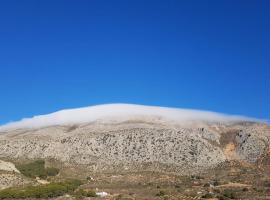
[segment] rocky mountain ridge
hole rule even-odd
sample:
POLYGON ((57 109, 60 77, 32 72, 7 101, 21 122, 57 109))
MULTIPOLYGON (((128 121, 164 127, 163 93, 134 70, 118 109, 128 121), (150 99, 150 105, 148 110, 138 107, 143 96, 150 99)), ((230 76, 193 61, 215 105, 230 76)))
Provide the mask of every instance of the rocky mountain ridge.
POLYGON ((164 127, 156 124, 143 124, 139 123, 111 125, 112 127, 105 125, 95 130, 96 123, 83 126, 59 127, 51 127, 29 131, 23 130, 19 130, 5 134, 0 136, 0 157, 12 159, 36 159, 40 158, 49 159, 54 159, 66 164, 85 165, 91 171, 137 170, 155 170, 168 171, 180 173, 191 173, 214 167, 227 160, 235 159, 241 161, 252 163, 256 163, 269 147, 270 131, 268 125, 258 124, 253 124, 245 127, 237 125, 233 125, 226 128, 222 127, 222 131, 215 130, 212 126, 199 128, 164 127), (232 148, 228 149, 229 144, 232 148))
POLYGON ((12 160, 29 159, 37 159, 54 160, 65 165, 71 165, 82 166, 89 171, 97 172, 128 171, 133 171, 146 170, 172 172, 180 174, 189 174, 198 173, 204 170, 214 168, 224 162, 231 160, 253 164, 262 163, 267 165, 269 161, 270 127, 266 123, 229 120, 220 122, 212 121, 196 120, 180 121, 166 120, 157 116, 140 116, 136 115, 133 118, 129 116, 127 120, 113 121, 109 121, 100 119, 87 123, 64 125, 57 125, 35 128, 25 128, 6 130, 0 134, 0 158, 12 160))

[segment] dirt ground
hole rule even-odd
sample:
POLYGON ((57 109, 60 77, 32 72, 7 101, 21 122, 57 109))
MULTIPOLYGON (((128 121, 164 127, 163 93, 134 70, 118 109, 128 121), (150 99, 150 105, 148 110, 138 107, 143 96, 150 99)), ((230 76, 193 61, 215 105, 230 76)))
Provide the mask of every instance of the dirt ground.
MULTIPOLYGON (((270 167, 259 168, 254 166, 248 166, 232 162, 227 162, 215 169, 207 171, 199 175, 180 176, 171 174, 151 172, 112 174, 90 174, 84 177, 88 179, 87 183, 81 186, 82 189, 87 190, 94 190, 97 192, 107 192, 109 195, 102 199, 129 200, 141 200, 139 199, 146 200, 175 199, 179 200, 212 199, 232 199, 251 200, 270 199, 270 167)), ((63 197, 61 198, 68 199, 68 197, 63 197)), ((98 198, 90 198, 93 199, 100 199, 98 198)))

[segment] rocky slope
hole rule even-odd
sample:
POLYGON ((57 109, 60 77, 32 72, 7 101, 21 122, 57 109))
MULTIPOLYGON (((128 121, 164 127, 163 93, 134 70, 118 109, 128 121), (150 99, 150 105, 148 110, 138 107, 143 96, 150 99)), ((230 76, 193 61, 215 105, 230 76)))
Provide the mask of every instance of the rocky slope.
MULTIPOLYGON (((228 160, 236 160, 245 163, 258 164, 267 163, 269 159, 270 129, 269 125, 257 122, 251 122, 245 118, 232 117, 214 114, 210 116, 209 113, 201 113, 197 119, 198 113, 192 111, 185 119, 186 112, 176 110, 172 119, 166 109, 153 112, 137 112, 140 107, 136 107, 136 115, 132 115, 134 111, 126 109, 124 113, 117 113, 117 117, 111 114, 109 120, 102 115, 98 118, 92 118, 86 123, 87 116, 83 116, 84 120, 80 121, 80 115, 73 115, 65 112, 64 116, 69 115, 76 119, 73 124, 71 119, 64 121, 62 115, 58 116, 55 120, 51 120, 49 124, 43 123, 44 118, 40 117, 34 118, 34 122, 40 124, 36 127, 32 119, 6 126, 0 128, 0 158, 7 158, 11 160, 40 158, 57 160, 65 165, 79 165, 90 171, 98 172, 152 170, 158 171, 175 172, 181 174, 196 173, 206 169, 213 168, 228 160), (60 118, 61 123, 57 122, 60 118)), ((99 112, 92 113, 90 117, 99 112)))

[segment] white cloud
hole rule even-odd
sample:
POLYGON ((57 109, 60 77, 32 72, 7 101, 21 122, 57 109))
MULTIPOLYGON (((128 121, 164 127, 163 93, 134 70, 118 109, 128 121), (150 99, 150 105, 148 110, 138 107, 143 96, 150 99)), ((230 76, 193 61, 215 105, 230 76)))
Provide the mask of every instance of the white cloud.
POLYGON ((200 121, 219 122, 242 121, 258 121, 258 120, 242 116, 235 116, 222 114, 208 111, 204 111, 188 109, 183 109, 163 107, 149 106, 138 105, 130 104, 107 104, 103 105, 100 105, 82 108, 62 110, 57 112, 45 115, 34 116, 33 118, 28 118, 15 122, 13 122, 0 126, 0 131, 4 131, 13 129, 28 128, 37 128, 58 125, 78 124, 90 122, 101 119, 111 119, 115 120, 128 119, 135 116, 147 116, 145 117, 156 116, 161 117, 162 119, 182 122, 185 121, 200 121))

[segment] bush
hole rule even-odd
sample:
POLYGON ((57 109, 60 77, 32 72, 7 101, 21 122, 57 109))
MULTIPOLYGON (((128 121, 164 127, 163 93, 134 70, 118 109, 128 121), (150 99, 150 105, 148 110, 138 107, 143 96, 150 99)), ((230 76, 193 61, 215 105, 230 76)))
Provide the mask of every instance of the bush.
POLYGON ((77 180, 70 180, 65 182, 51 183, 47 185, 33 186, 24 187, 18 188, 11 188, 5 189, 0 191, 0 199, 22 199, 33 198, 40 199, 40 198, 44 199, 56 197, 64 195, 66 193, 72 192, 79 187, 82 183, 81 181, 77 180))
POLYGON ((219 181, 217 180, 215 180, 212 182, 213 186, 217 186, 220 185, 219 181))
POLYGON ((235 195, 234 191, 233 191, 229 189, 225 190, 224 190, 219 197, 219 200, 223 200, 236 199, 236 195, 235 195))
POLYGON ((35 178, 35 177, 39 177, 43 178, 46 177, 45 166, 44 168, 45 162, 42 160, 37 160, 31 163, 23 164, 16 165, 16 168, 24 175, 28 177, 35 178))
POLYGON ((264 185, 266 187, 270 187, 270 182, 265 182, 264 185))
POLYGON ((161 190, 155 195, 158 196, 165 196, 166 194, 166 192, 162 190, 161 190))
POLYGON ((117 200, 132 200, 132 198, 125 197, 121 194, 120 194, 114 199, 117 200))
POLYGON ((87 192, 86 196, 89 197, 96 197, 97 195, 95 191, 87 191, 87 192))
POLYGON ((97 196, 96 192, 91 190, 92 191, 86 191, 82 189, 78 190, 75 194, 76 196, 81 197, 97 197, 97 196))
POLYGON ((214 198, 214 194, 210 193, 206 193, 206 194, 201 197, 203 198, 207 198, 205 199, 214 198))
POLYGON ((77 191, 74 195, 77 197, 81 198, 86 196, 86 191, 85 191, 82 189, 81 189, 77 191))
POLYGON ((59 173, 59 169, 51 167, 52 168, 45 168, 45 161, 43 160, 38 160, 25 164, 17 164, 16 167, 22 174, 28 177, 33 178, 38 177, 42 178, 46 178, 48 176, 54 176, 58 174, 59 173))
POLYGON ((223 196, 219 196, 218 199, 221 200, 230 200, 230 198, 223 196))
POLYGON ((47 176, 56 176, 59 172, 60 170, 56 168, 50 167, 51 168, 46 168, 45 171, 47 176))

